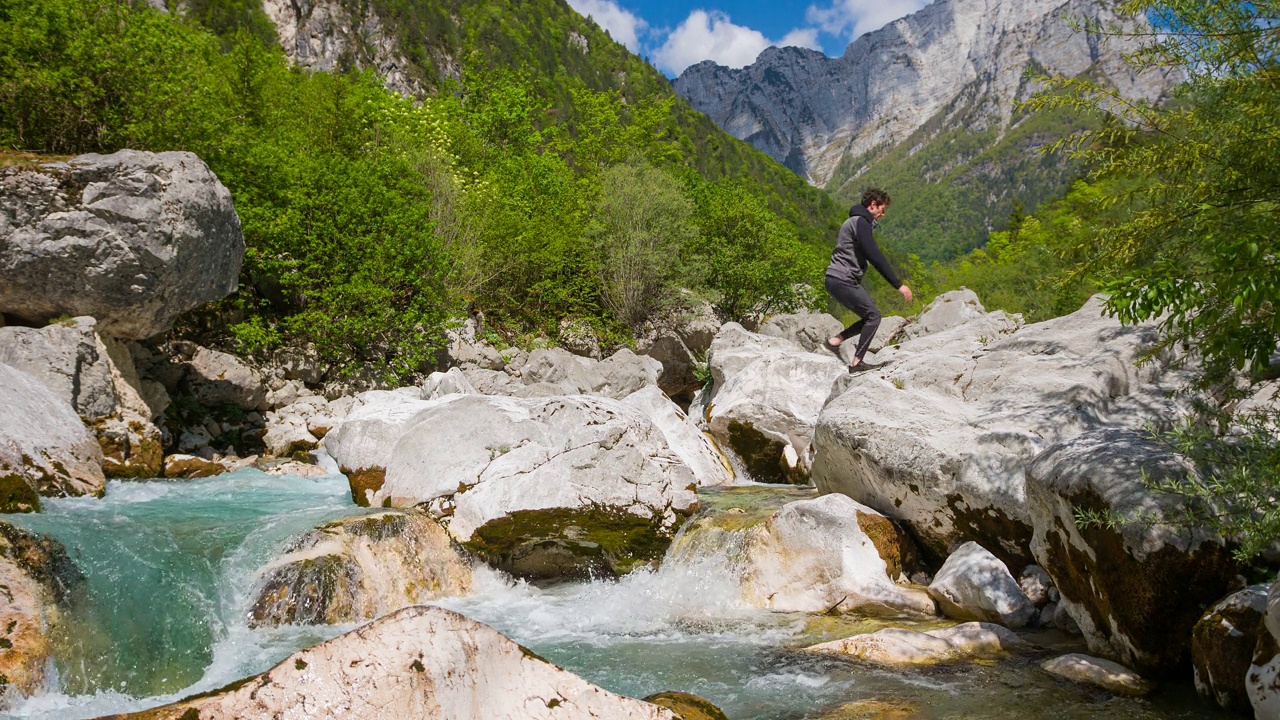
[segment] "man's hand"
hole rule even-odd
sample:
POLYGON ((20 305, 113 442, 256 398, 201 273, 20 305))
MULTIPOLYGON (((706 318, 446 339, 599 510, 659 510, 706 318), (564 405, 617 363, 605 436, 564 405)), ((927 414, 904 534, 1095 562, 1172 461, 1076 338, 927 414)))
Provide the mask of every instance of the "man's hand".
POLYGON ((908 286, 904 284, 899 289, 899 291, 902 295, 906 301, 911 302, 913 299, 913 294, 911 290, 908 286))

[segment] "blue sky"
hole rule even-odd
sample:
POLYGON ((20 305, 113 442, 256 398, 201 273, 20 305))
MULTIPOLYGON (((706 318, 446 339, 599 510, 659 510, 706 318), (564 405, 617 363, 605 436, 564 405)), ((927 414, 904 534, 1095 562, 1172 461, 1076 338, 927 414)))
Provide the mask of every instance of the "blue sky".
POLYGON ((929 0, 775 0, 771 3, 725 0, 566 0, 579 13, 589 16, 634 52, 648 57, 657 68, 673 78, 691 64, 707 59, 732 67, 741 67, 752 62, 760 51, 771 45, 808 47, 838 57, 851 40, 923 7, 929 0))

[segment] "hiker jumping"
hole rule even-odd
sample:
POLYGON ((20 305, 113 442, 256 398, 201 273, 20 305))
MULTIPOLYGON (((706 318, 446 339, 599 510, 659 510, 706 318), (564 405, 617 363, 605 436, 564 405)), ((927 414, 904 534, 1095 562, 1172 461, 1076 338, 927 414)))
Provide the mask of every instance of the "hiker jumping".
POLYGON ((860 318, 857 322, 827 340, 827 347, 839 356, 840 344, 857 335, 857 343, 849 366, 851 372, 858 368, 881 322, 881 313, 862 282, 869 262, 909 303, 912 299, 912 292, 908 286, 900 282, 873 238, 874 223, 883 217, 890 203, 890 196, 882 190, 871 187, 862 194, 861 203, 851 208, 849 217, 841 227, 831 261, 826 271, 825 284, 827 291, 835 300, 860 318))

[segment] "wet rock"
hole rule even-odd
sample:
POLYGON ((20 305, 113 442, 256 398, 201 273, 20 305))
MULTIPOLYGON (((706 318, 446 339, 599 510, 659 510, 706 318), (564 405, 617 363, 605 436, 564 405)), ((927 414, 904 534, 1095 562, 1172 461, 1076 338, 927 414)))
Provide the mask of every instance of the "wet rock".
POLYGON ((1045 671, 1077 683, 1093 685, 1116 694, 1137 697, 1147 695, 1154 689, 1154 685, 1123 665, 1104 659, 1073 653, 1046 660, 1041 666, 1045 671))
POLYGON ((1258 639, 1251 664, 1246 679, 1246 690, 1256 718, 1260 720, 1269 720, 1280 717, 1280 580, 1272 584, 1267 596, 1267 609, 1262 623, 1258 630, 1258 639))
POLYGON ((1210 608, 1194 627, 1191 647, 1195 684, 1198 693, 1217 703, 1220 707, 1245 713, 1251 710, 1245 682, 1257 644, 1259 631, 1263 625, 1266 608, 1268 585, 1256 585, 1231 594, 1210 608))
POLYGON ((922 632, 898 628, 888 628, 875 632, 811 646, 805 650, 819 653, 849 655, 878 664, 893 666, 928 665, 978 658, 989 658, 1025 649, 1027 645, 1015 633, 1001 626, 985 623, 971 622, 944 629, 922 632))
POLYGON ((775 315, 769 318, 758 327, 759 334, 787 339, 809 351, 824 351, 823 345, 831 336, 839 334, 844 328, 844 324, 831 315, 824 313, 799 313, 775 315))
POLYGON ((34 377, 4 364, 0 364, 0 512, 28 512, 40 510, 39 496, 103 495, 105 484, 102 450, 70 405, 34 377))
POLYGON ((975 542, 967 542, 949 556, 928 588, 929 595, 937 602, 945 615, 959 619, 996 623, 1012 628, 1022 628, 1037 615, 1035 607, 1023 592, 1003 562, 975 542))
POLYGON ((163 435, 156 426, 141 416, 127 411, 117 416, 91 425, 103 454, 103 471, 105 476, 111 478, 152 478, 161 476, 163 471, 164 449, 163 435))
POLYGON ((711 347, 709 361, 714 384, 707 406, 707 427, 722 447, 733 449, 755 481, 775 483, 802 482, 807 480, 812 459, 811 444, 815 423, 836 379, 847 374, 846 366, 831 354, 808 352, 788 340, 751 333, 734 322, 722 327, 711 347))
MULTIPOLYGON (((695 476, 671 449, 662 433, 639 411, 609 398, 580 396, 528 400, 474 395, 451 396, 418 414, 391 451, 382 487, 370 495, 371 504, 406 508, 424 503, 446 522, 452 536, 496 566, 523 578, 547 578, 620 573, 660 559, 680 520, 696 506, 695 476)), ((350 420, 335 432, 345 432, 350 420)))
POLYGON ((192 479, 216 476, 230 471, 229 467, 221 461, 206 459, 198 456, 185 454, 173 454, 165 457, 163 472, 165 478, 179 478, 192 479))
POLYGON ((276 476, 314 477, 325 477, 331 474, 328 470, 316 464, 291 459, 281 461, 257 463, 259 467, 265 474, 276 476))
POLYGON ((16 695, 31 695, 44 688, 47 668, 51 666, 50 633, 61 622, 63 613, 83 601, 87 589, 84 578, 61 545, 50 537, 32 533, 0 520, 0 614, 0 706, 14 700, 16 695))
POLYGON ((488 627, 443 608, 413 605, 332 640, 294 654, 270 670, 222 689, 137 714, 114 716, 116 720, 258 720, 305 715, 312 720, 376 720, 417 717, 553 720, 677 720, 669 709, 610 693, 545 661, 488 627))
POLYGON ((683 692, 662 692, 645 697, 643 701, 666 708, 674 712, 678 720, 729 720, 728 716, 712 703, 698 696, 683 692))
MULTIPOLYGON (((368 391, 357 396, 335 427, 324 437, 324 447, 338 464, 351 483, 353 500, 358 505, 369 506, 374 495, 381 490, 393 448, 408 426, 424 411, 440 403, 455 401, 463 395, 453 395, 434 401, 426 401, 406 394, 387 391, 368 391)), ((375 504, 382 504, 380 494, 375 504)))
POLYGON ((880 514, 842 495, 834 494, 789 503, 764 517, 739 512, 714 510, 700 513, 683 532, 681 543, 671 556, 683 561, 719 557, 738 578, 745 603, 781 611, 820 612, 855 612, 883 615, 909 614, 932 617, 936 612, 933 601, 919 589, 901 586, 893 582, 914 564, 915 552, 911 540, 880 514))
POLYGON ((166 331, 178 315, 236 291, 245 246, 229 192, 198 157, 188 152, 152 153, 124 150, 108 155, 84 154, 69 161, 0 171, 0 274, 7 280, 0 287, 0 312, 38 325, 60 316, 91 316, 97 318, 100 333, 124 339, 143 339, 166 331))
POLYGON ((656 386, 650 385, 625 397, 623 402, 643 413, 662 433, 671 449, 691 470, 698 486, 716 485, 733 481, 734 474, 727 459, 712 439, 699 428, 695 421, 690 418, 656 386))
POLYGON ((932 555, 940 560, 957 544, 974 540, 1012 567, 1030 564, 1031 519, 1027 511, 1025 469, 1030 460, 1052 443, 1101 426, 1143 427, 1154 419, 1177 417, 1182 408, 1164 392, 1185 386, 1185 376, 1156 360, 1138 369, 1134 361, 1159 338, 1154 325, 1121 326, 1117 320, 1102 316, 1102 299, 1094 298, 1075 314, 1024 327, 1001 312, 989 313, 954 327, 904 341, 875 355, 879 368, 847 377, 823 409, 814 434, 815 456, 812 479, 822 491, 844 493, 903 523, 932 555))
POLYGON ((247 411, 260 409, 266 397, 266 389, 261 375, 234 356, 207 348, 201 347, 196 350, 189 363, 185 378, 185 382, 190 392, 205 407, 215 407, 228 404, 237 406, 247 411))
POLYGON ((458 368, 454 367, 445 372, 433 372, 425 381, 422 390, 422 397, 426 400, 434 400, 447 395, 456 394, 474 394, 478 392, 472 385, 465 374, 458 368))
POLYGON ((1031 546, 1037 561, 1053 579, 1062 603, 1082 631, 1091 651, 1148 672, 1173 672, 1188 659, 1193 628, 1206 608, 1225 594, 1239 570, 1222 540, 1207 529, 1188 529, 1165 519, 1184 516, 1186 498, 1148 489, 1144 478, 1178 480, 1191 471, 1186 462, 1142 431, 1104 430, 1086 433, 1046 449, 1027 468, 1027 500, 1036 533, 1031 546), (1077 526, 1077 510, 1101 513, 1120 522, 1077 526))
POLYGON ((471 590, 472 572, 470 563, 454 547, 447 533, 436 521, 420 511, 387 511, 326 523, 290 543, 284 554, 262 570, 256 598, 250 611, 251 626, 294 624, 340 624, 375 618, 407 606, 421 604, 441 597, 464 595, 471 590))

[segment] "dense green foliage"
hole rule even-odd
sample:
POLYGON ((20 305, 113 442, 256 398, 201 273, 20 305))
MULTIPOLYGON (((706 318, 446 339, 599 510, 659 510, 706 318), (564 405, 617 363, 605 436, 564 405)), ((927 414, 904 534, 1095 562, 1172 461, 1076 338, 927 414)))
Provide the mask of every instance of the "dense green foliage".
MULTIPOLYGON (((501 3, 342 2, 353 14, 377 10, 394 22, 422 94, 412 101, 390 92, 369 72, 307 72, 292 68, 265 29, 261 7, 239 0, 189 2, 185 16, 119 0, 0 0, 0 146, 45 152, 111 151, 122 147, 192 150, 205 159, 233 194, 248 246, 240 293, 187 320, 186 330, 257 353, 283 345, 312 344, 326 360, 343 371, 402 377, 429 367, 444 339, 444 320, 473 303, 509 338, 530 334, 555 336, 564 318, 582 321, 611 343, 626 342, 632 329, 679 303, 707 298, 734 317, 813 301, 792 285, 815 280, 838 213, 828 198, 761 154, 716 129, 676 97, 663 77, 562 4, 548 0, 510 8, 501 3)), ((347 66, 368 64, 373 48, 349 47, 347 66)))

